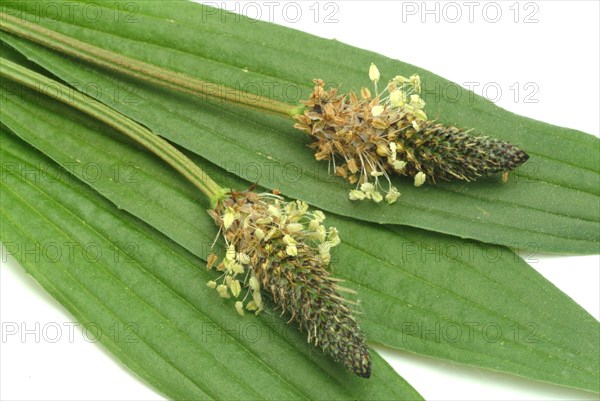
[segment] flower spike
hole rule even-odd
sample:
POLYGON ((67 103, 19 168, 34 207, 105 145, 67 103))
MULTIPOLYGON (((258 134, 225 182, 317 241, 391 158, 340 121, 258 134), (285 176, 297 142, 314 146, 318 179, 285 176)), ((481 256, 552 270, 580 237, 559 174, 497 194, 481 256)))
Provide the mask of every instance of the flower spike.
POLYGON ((223 273, 221 277, 222 285, 212 281, 207 286, 215 289, 222 298, 236 298, 235 307, 238 314, 243 315, 245 309, 259 314, 264 308, 262 293, 266 294, 282 312, 290 317, 288 321, 296 323, 301 331, 307 334, 309 341, 359 376, 369 378, 371 371, 371 359, 364 337, 345 300, 338 293, 340 279, 334 279, 326 269, 330 262, 332 249, 340 243, 338 232, 334 227, 327 228, 322 224, 325 216, 322 212, 309 210, 308 205, 302 201, 287 202, 280 196, 269 193, 258 194, 251 191, 230 193, 229 197, 221 201, 210 213, 217 225, 227 246, 227 251, 224 259, 211 267, 223 273), (247 290, 246 295, 240 300, 242 284, 247 290))
POLYGON ((510 143, 484 137, 469 135, 467 131, 429 121, 424 109, 426 104, 421 97, 421 78, 415 74, 407 78, 399 75, 393 78, 382 92, 378 93, 376 85, 380 78, 379 70, 373 63, 369 70, 369 78, 374 83, 376 95, 374 99, 368 89, 362 87, 359 97, 356 93, 339 94, 337 88, 326 90, 324 82, 318 79, 314 80, 315 88, 309 99, 303 103, 307 106, 302 114, 296 116, 296 127, 308 133, 315 140, 310 146, 316 150, 316 160, 328 160, 336 175, 343 177, 356 187, 349 192, 349 199, 354 201, 368 199, 378 203, 383 199, 382 191, 388 203, 394 203, 401 193, 391 184, 390 175, 397 174, 412 177, 417 188, 427 182, 458 180, 472 181, 489 174, 502 173, 504 182, 508 173, 528 160, 529 155, 510 143))

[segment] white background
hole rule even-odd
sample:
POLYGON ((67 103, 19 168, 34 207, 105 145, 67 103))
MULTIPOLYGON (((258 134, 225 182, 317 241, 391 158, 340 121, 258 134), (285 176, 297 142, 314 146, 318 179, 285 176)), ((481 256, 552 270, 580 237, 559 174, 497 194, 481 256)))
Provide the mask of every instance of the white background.
MULTIPOLYGON (((500 87, 503 91, 496 104, 518 114, 599 135, 599 22, 600 7, 597 1, 541 1, 529 2, 499 1, 487 6, 488 2, 473 2, 471 17, 466 2, 388 2, 344 1, 316 3, 309 1, 296 3, 302 12, 295 22, 297 5, 288 6, 286 16, 283 11, 286 2, 227 2, 226 9, 245 11, 255 17, 259 9, 263 19, 364 48, 423 67, 460 84, 478 82, 478 94, 487 83, 489 97, 497 97, 493 89, 500 87), (524 90, 525 83, 533 83, 538 90, 529 103, 525 97, 532 89, 524 90), (522 89, 516 99, 514 89, 515 82, 522 89), (325 23, 325 17, 335 11, 332 22, 325 23), (498 8, 502 13, 498 22, 493 23, 498 8), (453 23, 457 18, 456 10, 461 10, 462 18, 453 23), (321 10, 315 23, 315 9, 321 10), (424 9, 433 10, 438 12, 424 14, 424 9)), ((2 322, 19 322, 32 329, 37 322, 50 331, 55 323, 62 327, 63 337, 56 343, 38 341, 30 334, 23 343, 18 335, 1 342, 0 398, 4 400, 145 400, 162 398, 125 369, 100 347, 88 341, 80 331, 75 330, 73 342, 68 340, 68 323, 75 321, 63 308, 26 275, 15 261, 1 266, 0 293, 2 322)), ((403 352, 375 347, 427 400, 560 400, 599 399, 596 395, 403 352)), ((600 294, 599 256, 562 257, 538 255, 538 262, 531 265, 594 316, 599 317, 600 294)), ((384 81, 397 72, 382 71, 384 81)))

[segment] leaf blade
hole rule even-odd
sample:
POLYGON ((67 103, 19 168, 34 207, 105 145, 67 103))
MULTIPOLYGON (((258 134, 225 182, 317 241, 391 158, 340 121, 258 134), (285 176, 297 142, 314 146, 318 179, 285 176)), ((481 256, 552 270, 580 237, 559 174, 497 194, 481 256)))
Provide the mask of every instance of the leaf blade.
MULTIPOLYGON (((139 221, 118 210, 87 187, 75 181, 67 182, 59 177, 45 184, 40 180, 30 180, 12 171, 3 183, 3 214, 2 239, 26 243, 52 243, 95 244, 106 253, 93 263, 75 251, 73 263, 58 263, 36 262, 18 257, 28 271, 81 321, 95 323, 102 331, 100 342, 140 376, 164 394, 175 399, 245 399, 249 396, 264 399, 313 399, 323 394, 334 399, 347 399, 359 394, 366 398, 380 398, 392 392, 398 397, 420 399, 419 395, 380 358, 374 355, 379 371, 372 382, 356 378, 304 345, 305 339, 280 319, 251 318, 246 328, 260 329, 261 336, 246 336, 240 331, 232 333, 226 327, 239 319, 232 307, 224 305, 203 283, 208 279, 208 273, 199 268, 197 259, 139 221), (138 342, 124 344, 123 340, 110 342, 110 326, 116 322, 123 324, 134 322, 138 327, 132 335, 138 342), (139 253, 127 254, 125 245, 133 242, 139 246, 139 253), (120 263, 112 259, 111 248, 121 256, 120 263)), ((52 166, 49 162, 7 135, 2 129, 2 158, 7 164, 24 166, 40 175, 39 166, 52 166)))
MULTIPOLYGON (((417 190, 404 180, 397 181, 403 194, 396 207, 350 204, 346 197, 348 189, 340 179, 327 177, 322 163, 317 168, 308 150, 302 150, 307 141, 290 128, 290 123, 274 117, 228 107, 220 108, 133 81, 120 79, 97 69, 79 65, 74 69, 62 58, 7 36, 7 40, 29 56, 70 82, 96 83, 102 88, 136 85, 139 103, 135 104, 100 94, 99 99, 142 122, 163 136, 250 181, 256 180, 256 175, 243 169, 256 164, 261 171, 260 184, 266 187, 278 188, 291 197, 304 199, 310 203, 335 213, 380 223, 404 224, 518 248, 533 240, 541 251, 569 253, 597 253, 599 241, 596 225, 600 218, 600 207, 598 201, 599 164, 593 150, 598 147, 598 140, 589 135, 549 125, 513 115, 476 96, 472 100, 430 102, 430 112, 449 124, 477 127, 478 131, 522 145, 533 157, 509 184, 500 187, 494 179, 465 185, 447 184, 417 190), (290 168, 302 171, 299 180, 285 179, 290 168), (200 128, 209 140, 202 139, 195 133, 200 128), (270 170, 278 173, 269 177, 270 170)), ((452 84, 426 71, 333 41, 326 41, 309 35, 264 23, 223 23, 205 7, 178 1, 167 11, 145 2, 138 11, 139 22, 134 26, 112 23, 106 20, 90 22, 83 19, 53 24, 52 28, 105 48, 115 49, 133 57, 203 79, 239 85, 266 84, 275 80, 283 85, 294 85, 304 97, 310 89, 310 80, 318 76, 333 82, 344 81, 344 87, 357 88, 366 81, 362 66, 374 60, 383 72, 418 72, 431 86, 452 84), (334 62, 350 58, 354 61, 350 64, 334 62)), ((112 5, 89 2, 107 10, 115 10, 112 5)), ((281 91, 272 95, 279 100, 288 100, 281 91)))
MULTIPOLYGON (((597 334, 600 325, 593 318, 530 268, 513 253, 505 249, 414 229, 392 227, 387 229, 329 215, 327 219, 341 230, 342 241, 334 271, 362 296, 365 314, 359 319, 369 339, 395 347, 459 362, 598 392, 597 367, 600 363, 593 355, 598 355, 597 334), (446 337, 434 342, 421 327, 430 330, 461 328, 463 335, 458 342, 446 337), (502 335, 489 341, 486 329, 499 327, 502 335), (525 334, 511 339, 515 328, 525 334), (524 341, 531 338, 537 341, 531 344, 524 341), (479 323, 469 330, 469 323, 479 323), (550 303, 553 307, 552 313, 547 310, 550 303), (530 322, 538 327, 527 327, 530 322)), ((3 116, 3 122, 31 144, 41 149, 66 168, 75 157, 85 164, 97 163, 101 171, 109 171, 110 166, 133 165, 140 172, 135 183, 103 176, 96 180, 86 179, 85 169, 70 170, 117 205, 144 220, 198 256, 205 259, 215 235, 205 230, 213 224, 203 210, 208 206, 188 184, 165 166, 134 146, 119 140, 117 134, 58 105, 40 100, 23 105, 8 101, 5 106, 10 112, 3 116), (60 134, 61 146, 51 145, 60 134), (170 204, 171 210, 165 219, 165 210, 170 204)), ((213 167, 208 172, 222 183, 241 187, 249 185, 213 167)), ((205 161, 195 159, 204 167, 205 161)))

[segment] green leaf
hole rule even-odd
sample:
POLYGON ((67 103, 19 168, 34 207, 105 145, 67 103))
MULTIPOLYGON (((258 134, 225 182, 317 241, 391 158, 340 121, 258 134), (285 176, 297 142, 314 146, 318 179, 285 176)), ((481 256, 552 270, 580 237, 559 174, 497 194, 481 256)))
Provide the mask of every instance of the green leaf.
POLYGON ((210 275, 203 267, 200 260, 142 222, 119 210, 81 182, 60 171, 59 167, 2 129, 2 226, 1 237, 4 244, 24 266, 27 272, 68 309, 83 324, 92 325, 99 330, 97 337, 104 346, 133 371, 160 392, 173 399, 385 399, 422 399, 377 353, 373 358, 377 370, 370 380, 359 379, 306 344, 305 338, 281 319, 266 314, 259 318, 251 315, 241 320, 231 305, 224 303, 205 284, 210 275), (69 256, 64 258, 34 258, 20 252, 26 246, 35 244, 40 249, 51 246, 69 256), (114 326, 120 327, 119 335, 115 334, 114 326))
MULTIPOLYGON (((507 249, 414 229, 374 225, 329 215, 328 222, 340 229, 342 242, 334 259, 334 273, 347 281, 346 285, 358 291, 364 312, 359 318, 369 340, 411 351, 468 364, 507 372, 535 379, 598 392, 600 381, 598 374, 600 350, 597 341, 600 328, 597 321, 507 249)), ((121 208, 140 218, 194 254, 205 259, 217 231, 205 211, 208 205, 199 192, 164 164, 111 130, 62 105, 14 88, 12 94, 5 92, 3 123, 25 140, 42 151, 121 208)), ((242 188, 249 185, 196 157, 196 162, 204 167, 221 183, 242 188)))
MULTIPOLYGON (((587 134, 553 126, 514 115, 475 95, 463 97, 459 100, 427 98, 429 115, 439 116, 440 122, 475 128, 475 132, 514 142, 531 154, 531 159, 503 186, 496 177, 469 184, 454 183, 414 189, 408 180, 397 179, 402 195, 397 205, 354 204, 347 200, 348 187, 341 179, 327 176, 326 163, 315 162, 310 150, 304 148, 309 140, 292 128, 292 122, 280 118, 234 107, 210 104, 75 61, 9 35, 4 35, 7 42, 53 73, 149 127, 159 134, 239 176, 268 188, 279 188, 287 196, 303 199, 314 205, 338 214, 379 223, 403 224, 517 248, 533 246, 540 251, 566 253, 597 253, 600 240, 597 225, 600 218, 598 140, 587 134)), ((39 24, 92 44, 194 77, 269 95, 281 101, 297 101, 309 93, 312 79, 318 77, 334 83, 342 82, 345 89, 356 88, 366 84, 365 66, 374 61, 385 75, 419 73, 428 88, 445 87, 450 82, 427 71, 376 54, 267 23, 222 18, 209 7, 178 1, 167 9, 154 2, 136 3, 135 23, 123 23, 126 13, 122 3, 93 3, 103 11, 101 19, 92 21, 76 16, 51 21, 37 20, 39 24), (266 87, 274 90, 265 94, 266 87)))

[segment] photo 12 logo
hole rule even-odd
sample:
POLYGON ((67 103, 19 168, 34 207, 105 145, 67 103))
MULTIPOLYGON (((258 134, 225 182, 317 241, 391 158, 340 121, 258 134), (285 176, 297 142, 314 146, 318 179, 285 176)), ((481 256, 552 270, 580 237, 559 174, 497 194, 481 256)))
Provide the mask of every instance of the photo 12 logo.
POLYGON ((258 2, 252 1, 229 1, 225 2, 201 2, 209 7, 203 9, 202 23, 206 23, 209 19, 214 20, 215 16, 219 16, 221 22, 254 22, 258 21, 295 23, 312 21, 314 24, 325 23, 330 24, 335 23, 339 23, 339 18, 340 7, 338 2, 327 2, 285 1, 281 2, 273 1, 258 2))
POLYGON ((76 322, 12 322, 8 321, 1 324, 1 343, 5 344, 13 342, 26 343, 73 343, 79 340, 78 333, 85 342, 95 343, 101 340, 103 336, 109 336, 112 342, 137 343, 139 330, 138 324, 134 322, 126 322, 128 323, 117 322, 110 324, 106 330, 102 329, 101 325, 94 322, 90 322, 83 324, 76 322))
POLYGON ((530 24, 539 22, 538 15, 540 8, 538 2, 517 2, 503 1, 497 2, 493 1, 485 2, 471 1, 459 2, 449 1, 445 2, 435 1, 403 1, 401 9, 401 19, 402 23, 418 22, 423 23, 432 22, 439 23, 443 22, 448 23, 456 23, 463 22, 474 23, 478 22, 495 23, 503 21, 510 21, 514 23, 525 23, 530 24))
POLYGON ((131 24, 140 22, 137 17, 139 9, 139 5, 133 1, 129 2, 117 1, 100 4, 88 3, 84 4, 72 1, 3 1, 0 10, 4 14, 25 20, 35 23, 55 23, 60 21, 70 23, 74 23, 77 21, 84 21, 88 23, 95 23, 103 20, 107 20, 115 22, 131 24))
POLYGON ((468 81, 460 84, 450 82, 443 84, 437 82, 433 84, 425 82, 422 86, 422 97, 428 103, 434 103, 445 102, 456 103, 462 101, 474 102, 476 95, 483 97, 493 103, 505 102, 511 102, 517 104, 535 104, 539 103, 540 87, 537 83, 531 81, 523 83, 518 82, 502 83, 493 81, 487 82, 468 81))
POLYGON ((33 242, 12 242, 6 241, 2 243, 2 253, 1 258, 3 263, 7 263, 9 259, 9 255, 23 263, 65 263, 88 262, 98 262, 102 260, 111 261, 114 263, 133 263, 136 255, 139 251, 139 245, 134 242, 115 244, 88 242, 65 241, 55 240, 57 241, 33 242))

